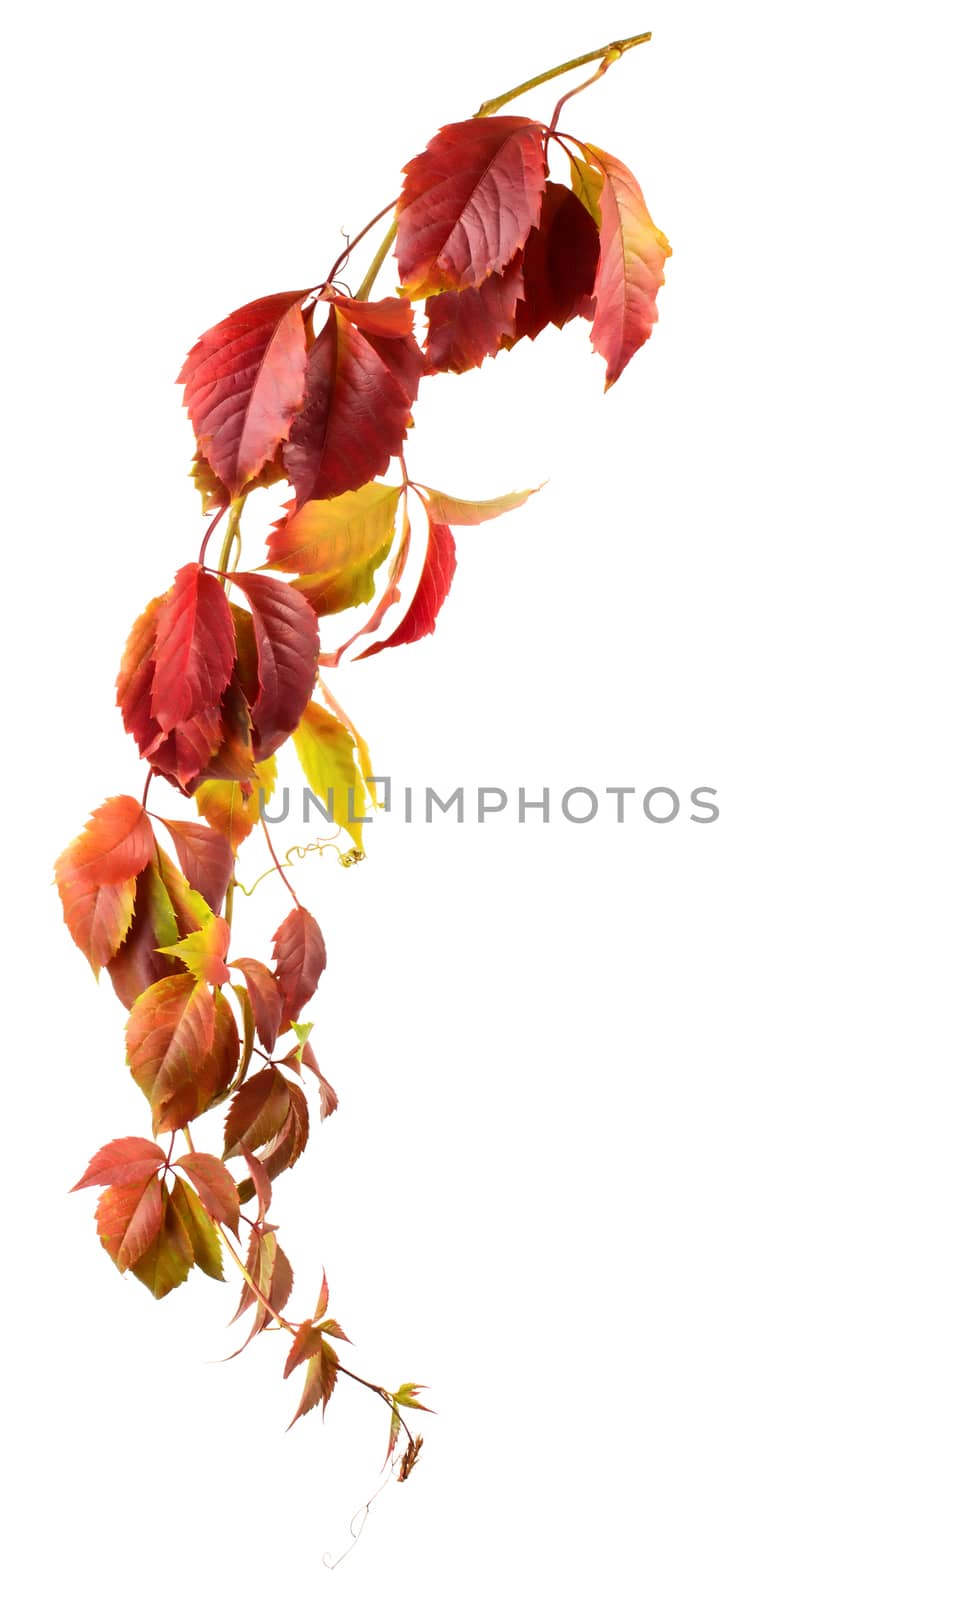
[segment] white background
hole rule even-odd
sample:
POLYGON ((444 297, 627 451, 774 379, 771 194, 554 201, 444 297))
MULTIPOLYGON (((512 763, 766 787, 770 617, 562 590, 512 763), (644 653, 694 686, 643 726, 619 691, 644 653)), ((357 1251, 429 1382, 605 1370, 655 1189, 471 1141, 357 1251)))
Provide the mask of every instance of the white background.
MULTIPOLYGON (((970 1593, 965 848, 965 479, 956 473, 966 430, 965 24, 956 6, 718 4, 578 7, 327 8, 298 1, 94 4, 21 9, 9 25, 6 508, 6 1007, 3 1331, 11 1593, 200 1598, 225 1589, 427 1597, 639 1595, 664 1600, 965 1596, 970 1593), (551 480, 524 511, 459 536, 459 572, 434 638, 337 673, 333 686, 399 784, 507 788, 714 785, 723 811, 716 825, 595 822, 378 823, 359 869, 309 862, 297 870, 331 950, 315 1036, 342 1105, 277 1192, 278 1221, 298 1274, 293 1309, 311 1308, 322 1258, 362 1373, 430 1384, 426 1454, 409 1485, 387 1489, 352 1555, 331 1575, 353 1512, 377 1486, 386 1426, 379 1402, 343 1383, 326 1415, 283 1433, 297 1400, 276 1334, 225 1366, 236 1290, 198 1277, 160 1305, 113 1270, 91 1224, 94 1194, 66 1192, 105 1139, 146 1130, 144 1106, 123 1065, 122 1010, 70 944, 51 882, 51 861, 106 795, 140 790, 141 773, 112 701, 127 626, 197 548, 201 529, 175 372, 197 334, 249 298, 321 280, 341 242, 395 193, 397 169, 437 128, 542 67, 646 26, 656 37, 567 110, 563 124, 630 163, 674 249, 655 336, 607 398, 582 323, 422 394, 410 456, 412 474, 457 494, 486 495, 551 480)), ((240 919, 241 949, 260 956, 286 905, 269 885, 240 919)), ((557 94, 547 89, 517 108, 547 116, 557 94)), ((255 504, 247 553, 261 559, 255 504)))

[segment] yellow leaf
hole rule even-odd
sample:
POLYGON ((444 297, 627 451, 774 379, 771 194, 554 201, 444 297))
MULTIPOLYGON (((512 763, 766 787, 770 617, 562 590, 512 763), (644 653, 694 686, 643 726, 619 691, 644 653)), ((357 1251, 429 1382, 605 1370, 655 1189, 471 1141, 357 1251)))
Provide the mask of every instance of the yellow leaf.
POLYGON ((571 154, 572 189, 598 226, 601 227, 601 215, 600 198, 604 182, 604 176, 600 171, 571 154))
POLYGON ((450 496, 433 489, 426 490, 428 512, 432 522, 449 526, 465 526, 476 525, 495 518, 524 504, 531 495, 538 492, 538 488, 508 494, 484 501, 472 501, 450 496))
POLYGON ((351 572, 373 565, 392 539, 396 510, 402 491, 401 487, 372 482, 359 489, 328 499, 310 500, 276 526, 268 542, 270 563, 275 569, 315 576, 320 581, 345 577, 351 572))
POLYGON ((256 765, 257 780, 252 784, 250 797, 245 798, 241 783, 224 780, 208 780, 200 785, 193 795, 199 812, 214 829, 228 838, 235 852, 260 820, 259 796, 262 791, 264 805, 268 802, 275 789, 277 768, 275 756, 271 756, 256 765))
POLYGON ((367 793, 357 764, 355 740, 343 722, 315 702, 310 702, 293 736, 293 741, 302 767, 312 791, 322 800, 333 820, 348 833, 358 849, 362 851, 362 825, 366 813, 367 793))

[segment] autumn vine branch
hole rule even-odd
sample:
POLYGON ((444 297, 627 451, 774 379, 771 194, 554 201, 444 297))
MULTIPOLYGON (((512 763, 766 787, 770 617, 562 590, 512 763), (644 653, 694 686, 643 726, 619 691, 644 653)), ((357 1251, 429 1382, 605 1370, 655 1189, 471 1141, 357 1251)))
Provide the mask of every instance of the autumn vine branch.
POLYGON ((564 107, 650 34, 641 33, 564 62, 483 103, 474 117, 444 126, 405 167, 402 192, 350 240, 321 284, 265 296, 231 313, 195 342, 179 373, 197 445, 192 472, 208 522, 197 554, 145 608, 130 630, 117 681, 117 705, 147 771, 142 798, 119 794, 102 802, 54 867, 67 928, 96 973, 104 969, 126 1010, 126 1065, 149 1108, 152 1134, 113 1138, 94 1155, 76 1187, 100 1187, 96 1230, 109 1257, 161 1298, 186 1281, 192 1268, 221 1281, 226 1255, 243 1279, 236 1316, 254 1313, 246 1344, 270 1327, 290 1339, 282 1376, 304 1374, 296 1418, 328 1404, 340 1376, 376 1394, 391 1413, 387 1457, 407 1479, 423 1446, 403 1412, 426 1409, 415 1382, 388 1388, 345 1367, 334 1346, 347 1337, 330 1312, 326 1272, 311 1315, 297 1321, 285 1315, 295 1279, 271 1216, 276 1182, 301 1158, 309 1137, 308 1087, 315 1087, 324 1122, 337 1110, 338 1098, 315 1055, 304 1010, 316 997, 328 961, 322 930, 288 879, 289 862, 331 842, 277 852, 263 805, 275 790, 277 753, 289 740, 328 821, 353 847, 339 852, 345 865, 363 860, 363 820, 378 807, 370 750, 320 672, 422 640, 432 633, 458 566, 454 530, 482 524, 528 503, 529 488, 475 502, 409 479, 403 455, 421 385, 438 373, 462 374, 550 328, 585 319, 609 389, 652 333, 669 245, 652 221, 635 176, 617 157, 558 128, 564 107), (238 852, 257 828, 294 905, 257 955, 231 953, 238 852), (242 517, 255 490, 282 484, 289 494, 256 566, 243 565, 242 517), (595 61, 596 71, 557 101, 548 123, 497 112, 524 93, 595 61), (360 240, 393 208, 394 217, 354 297, 333 282, 360 240), (195 808, 191 819, 145 810, 155 779, 195 808), (319 621, 354 611, 357 623, 338 649, 321 652, 319 621), (217 1153, 197 1148, 193 1128, 225 1106, 217 1153), (371 302, 376 277, 394 248, 399 294, 371 302), (222 529, 217 565, 205 564, 214 532, 222 529), (416 336, 415 305, 425 307, 423 343, 416 336), (562 161, 565 181, 551 175, 550 160, 562 161), (179 1130, 187 1151, 173 1160, 179 1130))

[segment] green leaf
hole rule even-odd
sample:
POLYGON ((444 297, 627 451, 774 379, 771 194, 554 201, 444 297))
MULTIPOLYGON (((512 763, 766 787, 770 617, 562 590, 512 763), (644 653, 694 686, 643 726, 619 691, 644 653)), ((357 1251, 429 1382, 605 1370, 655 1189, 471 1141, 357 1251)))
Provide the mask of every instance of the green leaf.
POLYGON ((189 1239, 195 1263, 207 1275, 219 1281, 224 1281, 221 1243, 217 1232, 196 1193, 176 1177, 170 1197, 170 1202, 177 1214, 189 1239))
POLYGON ((193 1252, 191 1240, 170 1195, 166 1193, 163 1202, 163 1217, 161 1229, 148 1251, 132 1264, 130 1270, 150 1291, 156 1299, 162 1298, 186 1279, 193 1263, 193 1252))
POLYGON ((398 1440, 402 1425, 402 1419, 396 1403, 392 1400, 389 1439, 387 1450, 383 1465, 385 1466, 392 1456, 398 1440))
POLYGON ((239 1070, 241 1082, 245 1077, 253 1054, 255 1040, 255 1019, 252 1004, 246 987, 242 985, 232 984, 233 991, 236 995, 240 1005, 243 1027, 242 1052, 239 1070))
POLYGON ((426 1385, 411 1383, 403 1383, 391 1398, 400 1405, 428 1412, 432 1410, 414 1397, 425 1389, 426 1385))

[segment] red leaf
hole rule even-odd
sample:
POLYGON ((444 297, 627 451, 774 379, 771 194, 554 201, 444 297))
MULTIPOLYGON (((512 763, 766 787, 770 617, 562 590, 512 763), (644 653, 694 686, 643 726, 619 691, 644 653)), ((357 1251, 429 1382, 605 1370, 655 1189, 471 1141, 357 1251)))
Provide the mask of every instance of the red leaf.
POLYGON ((411 332, 411 307, 398 300, 372 304, 335 296, 326 323, 309 354, 307 403, 294 424, 283 454, 298 506, 311 499, 327 499, 359 488, 384 472, 403 443, 423 368, 423 356, 411 332))
MULTIPOLYGON (((201 452, 197 451, 192 463, 189 475, 201 496, 204 514, 220 509, 229 507, 232 497, 226 487, 214 472, 201 452)), ((248 488, 272 486, 286 477, 279 446, 262 469, 250 480, 248 488)))
POLYGON ((301 1072, 305 1068, 311 1072, 318 1081, 321 1104, 321 1120, 325 1119, 338 1109, 339 1102, 336 1092, 321 1072, 311 1045, 305 1040, 302 1045, 291 1050, 285 1058, 284 1064, 294 1071, 301 1072))
POLYGON ((436 295, 427 304, 428 334, 426 345, 426 373, 448 372, 461 373, 481 365, 486 357, 494 356, 503 345, 514 341, 516 326, 516 305, 524 291, 522 255, 517 254, 502 273, 489 275, 479 287, 436 295))
POLYGON ((154 674, 154 652, 158 613, 166 596, 156 596, 132 626, 125 648, 116 683, 116 702, 121 710, 125 730, 134 737, 140 753, 144 756, 159 740, 161 731, 151 709, 151 691, 154 674))
POLYGON ((514 338, 535 338, 550 322, 560 328, 575 316, 591 318, 593 314, 592 296, 600 252, 599 236, 595 221, 573 191, 561 184, 550 182, 546 188, 538 227, 529 236, 523 256, 523 291, 515 316, 514 338))
POLYGON ((456 566, 456 555, 453 535, 447 526, 429 522, 429 537, 424 566, 414 596, 406 613, 389 637, 372 645, 355 659, 361 660, 388 647, 414 642, 434 631, 438 614, 450 588, 456 566))
POLYGON ((272 1200, 271 1182, 262 1162, 245 1147, 241 1146, 241 1152, 249 1169, 254 1194, 257 1198, 259 1209, 259 1223, 263 1222, 272 1200))
POLYGON ((282 1017, 282 995, 275 977, 263 963, 251 958, 239 958, 230 965, 242 972, 253 1009, 256 1029, 260 1042, 267 1051, 272 1051, 279 1034, 282 1017))
MULTIPOLYGON (((306 1146, 309 1130, 309 1116, 307 1102, 302 1090, 296 1083, 286 1082, 288 1106, 284 1121, 272 1141, 261 1150, 260 1159, 268 1178, 272 1180, 285 1170, 295 1165, 306 1146)), ((239 1198, 242 1203, 246 1203, 256 1191, 254 1182, 245 1179, 239 1186, 239 1198)))
POLYGON ((148 752, 144 752, 156 771, 163 774, 186 794, 191 793, 197 780, 206 770, 221 744, 224 732, 218 707, 212 707, 160 737, 159 743, 148 752))
POLYGON ((193 795, 201 783, 211 780, 239 782, 251 782, 254 776, 255 764, 253 745, 253 727, 250 706, 241 686, 236 669, 223 696, 219 711, 218 742, 201 770, 184 785, 185 791, 193 795))
POLYGON ((145 1182, 165 1161, 165 1154, 158 1145, 143 1138, 132 1136, 111 1141, 100 1149, 90 1161, 83 1176, 73 1187, 72 1191, 95 1185, 132 1185, 145 1182))
POLYGON ((312 605, 283 581, 250 573, 233 579, 250 601, 257 653, 259 690, 251 713, 257 736, 254 751, 255 760, 264 760, 294 731, 312 693, 316 679, 319 648, 318 623, 312 605))
POLYGON ((328 667, 336 667, 347 650, 362 636, 377 630, 390 607, 400 599, 400 584, 410 551, 411 524, 405 496, 403 508, 403 526, 400 546, 392 562, 384 593, 368 620, 335 651, 320 654, 320 665, 328 667))
POLYGON ((228 600, 218 580, 194 562, 183 566, 158 610, 153 657, 155 668, 151 691, 151 713, 164 733, 178 728, 201 716, 217 712, 222 695, 230 680, 235 654, 235 635, 228 600))
POLYGON ((101 1195, 96 1212, 96 1221, 102 1244, 123 1273, 148 1250, 160 1231, 163 1219, 163 1189, 160 1179, 153 1175, 147 1180, 110 1187, 101 1195))
POLYGON ((178 1159, 176 1163, 190 1178, 206 1210, 214 1220, 228 1227, 238 1236, 239 1218, 239 1204, 236 1185, 229 1171, 215 1155, 193 1152, 178 1159))
POLYGON ((530 230, 538 222, 545 177, 542 126, 519 116, 499 116, 486 119, 475 118, 442 128, 424 151, 405 166, 405 182, 398 207, 397 257, 404 293, 413 301, 446 290, 476 287, 491 273, 501 271, 525 242, 530 230))
POLYGON ((169 820, 162 818, 172 837, 179 862, 190 886, 199 893, 215 913, 221 912, 223 901, 233 869, 233 853, 227 839, 210 827, 199 823, 169 820))
POLYGON ((668 241, 652 222, 636 179, 624 164, 605 152, 589 145, 586 152, 605 178, 599 200, 602 219, 600 234, 601 252, 594 287, 596 305, 590 337, 594 347, 607 361, 606 389, 612 386, 631 358, 650 335, 657 318, 656 296, 664 281, 664 260, 671 254, 668 241))
POLYGON ((264 297, 239 309, 202 336, 187 357, 177 381, 185 384, 185 402, 204 456, 233 497, 257 475, 286 437, 304 398, 307 361, 306 339, 301 307, 307 290, 264 297))
POLYGON ((326 965, 325 945, 318 923, 302 905, 289 913, 274 935, 275 974, 282 994, 282 1015, 284 1026, 288 1026, 299 1017, 300 1011, 316 991, 320 977, 326 965))

